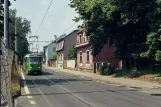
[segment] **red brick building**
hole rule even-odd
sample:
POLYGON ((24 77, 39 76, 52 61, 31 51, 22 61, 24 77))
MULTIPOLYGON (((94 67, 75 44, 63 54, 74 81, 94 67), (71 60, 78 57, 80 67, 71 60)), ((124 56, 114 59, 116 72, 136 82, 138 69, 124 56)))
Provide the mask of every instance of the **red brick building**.
POLYGON ((89 42, 89 37, 85 35, 85 34, 81 28, 80 29, 80 30, 77 35, 76 43, 77 55, 77 64, 78 70, 83 71, 94 72, 95 74, 97 67, 97 63, 100 62, 110 62, 113 67, 117 68, 121 68, 122 66, 122 62, 116 59, 115 55, 114 57, 114 53, 115 49, 114 46, 104 45, 104 46, 100 53, 94 57, 93 56, 91 52, 92 52, 90 43, 89 42))

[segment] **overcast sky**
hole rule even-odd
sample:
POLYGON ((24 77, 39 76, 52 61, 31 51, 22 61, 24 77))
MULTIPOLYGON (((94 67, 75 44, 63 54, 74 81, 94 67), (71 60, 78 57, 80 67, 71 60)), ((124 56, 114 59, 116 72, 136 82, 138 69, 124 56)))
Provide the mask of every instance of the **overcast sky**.
MULTIPOLYGON (((15 2, 12 0, 11 0, 12 4, 10 8, 15 9, 17 9, 17 16, 21 16, 31 21, 31 34, 28 35, 31 36, 37 36, 41 37, 38 39, 41 41, 49 41, 54 40, 54 35, 60 36, 64 31, 74 24, 75 24, 75 25, 65 32, 65 33, 69 34, 68 33, 77 28, 77 26, 81 24, 81 22, 77 23, 77 24, 73 21, 72 20, 74 16, 77 16, 76 12, 74 10, 67 5, 71 2, 68 0, 53 0, 53 2, 44 21, 41 26, 37 33, 36 32, 47 9, 51 1, 52 0, 16 0, 16 2, 15 2)), ((48 43, 39 43, 39 51, 42 51, 42 47, 45 45, 50 44, 48 43)), ((36 45, 35 43, 34 46, 36 45)))

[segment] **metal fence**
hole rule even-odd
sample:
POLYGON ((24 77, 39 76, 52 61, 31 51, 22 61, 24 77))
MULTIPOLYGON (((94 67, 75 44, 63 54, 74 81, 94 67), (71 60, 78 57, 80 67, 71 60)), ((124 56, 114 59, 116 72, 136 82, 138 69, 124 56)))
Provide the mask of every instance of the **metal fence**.
POLYGON ((12 62, 13 62, 14 51, 10 50, 12 49, 7 49, 1 39, 0 42, 0 48, 1 52, 0 59, 0 63, 1 67, 0 65, 1 71, 0 75, 1 81, 1 107, 11 107, 15 106, 13 104, 12 98, 11 87, 11 76, 12 64, 13 66, 12 62))

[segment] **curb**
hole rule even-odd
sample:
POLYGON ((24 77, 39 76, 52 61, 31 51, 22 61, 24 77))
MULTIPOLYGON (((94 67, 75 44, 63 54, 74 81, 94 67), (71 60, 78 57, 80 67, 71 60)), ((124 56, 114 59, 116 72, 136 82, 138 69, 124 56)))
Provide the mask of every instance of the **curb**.
MULTIPOLYGON (((62 72, 66 74, 66 75, 70 75, 68 74, 77 76, 82 77, 84 77, 82 78, 93 80, 99 82, 103 82, 108 83, 112 85, 112 84, 115 85, 120 85, 122 87, 127 87, 139 89, 161 89, 161 86, 145 87, 136 86, 121 84, 123 83, 115 82, 111 81, 102 79, 100 78, 94 78, 87 76, 82 75, 84 76, 82 76, 78 74, 74 74, 70 72, 66 72, 61 70, 62 69, 59 69, 55 68, 57 69, 50 67, 45 67, 51 69, 57 72, 62 72)), ((146 80, 145 82, 147 82, 146 80)))

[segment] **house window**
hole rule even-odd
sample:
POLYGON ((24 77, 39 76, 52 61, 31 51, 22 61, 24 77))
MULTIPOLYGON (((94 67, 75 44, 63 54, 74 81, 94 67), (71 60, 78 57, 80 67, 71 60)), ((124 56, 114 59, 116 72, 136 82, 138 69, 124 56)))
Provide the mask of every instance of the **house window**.
POLYGON ((82 63, 82 52, 80 52, 80 63, 82 63))
POLYGON ((86 51, 86 56, 87 60, 86 58, 87 62, 89 62, 89 51, 86 51))
POLYGON ((59 53, 59 61, 61 61, 61 57, 59 53))
POLYGON ((85 36, 87 37, 87 41, 89 41, 89 36, 85 36))
POLYGON ((82 35, 81 34, 79 35, 80 39, 80 45, 82 42, 82 35))
POLYGON ((60 43, 60 49, 62 46, 62 40, 60 43))
POLYGON ((60 47, 60 42, 59 44, 59 49, 60 47))
POLYGON ((82 42, 86 43, 86 38, 87 37, 83 36, 84 41, 82 42))
POLYGON ((61 62, 62 60, 62 53, 61 55, 61 62))

